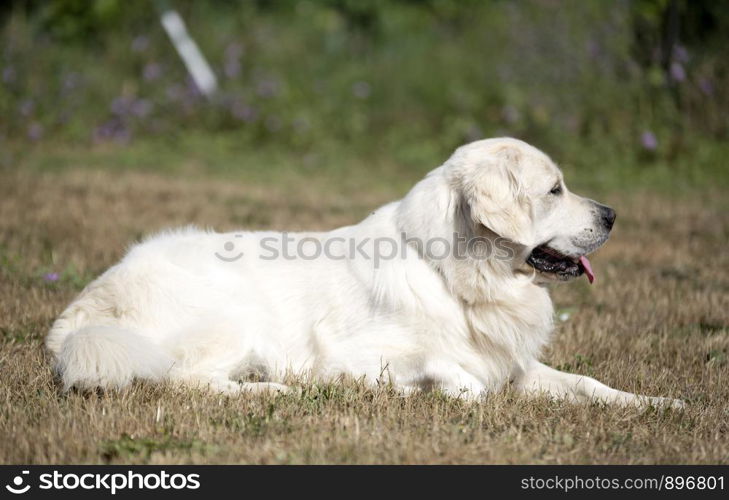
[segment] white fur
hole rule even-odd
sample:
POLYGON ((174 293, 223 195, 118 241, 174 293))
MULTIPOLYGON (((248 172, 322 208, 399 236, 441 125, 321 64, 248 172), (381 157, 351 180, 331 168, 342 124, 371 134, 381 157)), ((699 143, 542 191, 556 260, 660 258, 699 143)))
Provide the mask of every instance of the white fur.
MULTIPOLYGON (((215 233, 189 228, 161 233, 133 247, 121 261, 88 286, 55 322, 46 340, 66 387, 123 387, 133 379, 170 380, 230 392, 242 390, 285 390, 279 383, 287 373, 329 380, 343 374, 374 383, 389 382, 405 391, 436 387, 449 394, 470 397, 500 389, 511 380, 526 393, 547 391, 555 396, 636 404, 645 399, 616 391, 588 378, 556 372, 536 361, 552 330, 553 307, 541 278, 523 264, 532 247, 549 240, 562 252, 576 254, 573 241, 598 232, 590 213, 592 202, 566 192, 558 201, 546 195, 561 174, 552 161, 537 149, 514 139, 491 139, 463 146, 444 164, 418 183, 403 200, 385 205, 358 224, 325 233, 292 233, 289 248, 301 247, 308 256, 319 245, 327 245, 329 256, 267 259, 266 247, 281 249, 283 234, 272 232, 215 233), (404 244, 395 258, 375 260, 346 254, 351 240, 373 255, 379 239, 452 240, 453 234, 501 241, 511 258, 432 258, 414 243, 404 244), (253 372, 269 382, 241 384, 237 381, 253 372)), ((607 233, 584 244, 590 252, 607 238, 607 233)))

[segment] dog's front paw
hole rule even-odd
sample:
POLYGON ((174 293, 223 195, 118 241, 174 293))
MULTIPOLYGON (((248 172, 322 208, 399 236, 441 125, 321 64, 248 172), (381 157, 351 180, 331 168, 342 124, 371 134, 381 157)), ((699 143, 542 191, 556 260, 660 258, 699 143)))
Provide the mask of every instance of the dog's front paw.
POLYGON ((661 408, 670 408, 678 410, 682 410, 686 408, 686 403, 682 400, 678 399, 662 397, 648 397, 646 403, 654 407, 661 408))

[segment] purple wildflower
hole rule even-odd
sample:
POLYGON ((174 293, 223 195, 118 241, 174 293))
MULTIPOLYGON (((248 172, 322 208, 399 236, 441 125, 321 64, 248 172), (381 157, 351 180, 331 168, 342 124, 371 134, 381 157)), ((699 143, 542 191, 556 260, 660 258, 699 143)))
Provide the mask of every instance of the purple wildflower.
POLYGON ((681 82, 685 81, 686 77, 685 69, 683 67, 679 62, 672 62, 670 68, 670 73, 671 77, 674 81, 681 82))
POLYGON ((647 150, 651 151, 655 151, 658 146, 658 141, 654 133, 650 131, 644 131, 641 135, 641 143, 643 147, 647 150))
POLYGON ((14 82, 16 78, 16 73, 15 69, 11 66, 6 66, 3 70, 2 76, 3 82, 8 84, 14 82))
POLYGON ((21 101, 19 107, 19 111, 22 116, 27 117, 31 115, 35 109, 35 105, 32 99, 25 99, 21 101))
POLYGON ((111 103, 110 108, 111 112, 116 115, 121 116, 128 114, 133 100, 126 96, 118 96, 113 99, 111 103))
POLYGON ((352 92, 354 96, 360 99, 366 99, 370 96, 371 92, 371 88, 370 84, 365 81, 356 81, 352 86, 352 92))
POLYGON ((258 95, 264 98, 274 97, 279 94, 280 90, 280 84, 278 80, 274 78, 264 78, 258 82, 256 89, 258 95))
POLYGON ((33 122, 28 128, 28 136, 31 140, 36 141, 41 139, 43 135, 44 130, 41 124, 37 122, 33 122))
POLYGON ((256 110, 252 107, 244 103, 240 102, 235 102, 231 109, 231 113, 233 117, 241 121, 248 123, 254 122, 256 119, 258 114, 256 110))
POLYGON ((58 272, 51 272, 43 275, 43 280, 47 282, 54 282, 58 281, 60 277, 58 272))
POLYGON ((118 118, 113 118, 95 128, 94 133, 94 142, 102 142, 110 140, 113 140, 120 143, 127 143, 131 138, 131 133, 122 121, 118 118))
POLYGON ((186 88, 187 94, 185 97, 191 101, 195 98, 200 97, 202 94, 200 90, 194 80, 191 76, 186 76, 186 88))
POLYGON ((706 95, 711 97, 714 93, 714 86, 709 79, 705 77, 701 77, 698 82, 699 89, 706 95))
POLYGON ((680 45, 676 45, 673 53, 675 60, 681 63, 685 63, 689 61, 689 54, 687 50, 684 46, 680 45))
POLYGON ((141 118, 148 116, 151 112, 153 108, 153 104, 149 100, 145 99, 136 99, 131 103, 130 108, 130 113, 135 116, 141 118))
POLYGON ((161 77, 163 72, 160 64, 153 62, 149 62, 151 63, 146 64, 143 70, 143 79, 149 82, 157 80, 161 77))
POLYGON ((223 71, 226 76, 231 79, 237 77, 241 71, 241 65, 240 60, 244 52, 243 44, 238 43, 230 43, 225 50, 225 59, 223 71))
POLYGON ((140 53, 146 51, 149 45, 149 38, 144 35, 139 35, 133 39, 131 46, 132 51, 140 53))
POLYGON ((230 59, 225 62, 223 71, 226 76, 230 79, 232 79, 236 77, 240 74, 241 70, 241 65, 238 59, 230 59))
POLYGON ((596 40, 590 39, 586 45, 587 53, 591 59, 596 60, 600 58, 602 53, 600 44, 596 40))

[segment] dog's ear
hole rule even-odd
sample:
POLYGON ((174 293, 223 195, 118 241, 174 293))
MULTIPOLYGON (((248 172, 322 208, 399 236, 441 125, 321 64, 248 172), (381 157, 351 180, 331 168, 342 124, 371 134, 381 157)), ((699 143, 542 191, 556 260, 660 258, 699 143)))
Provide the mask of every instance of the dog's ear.
POLYGON ((481 224, 499 236, 525 246, 533 246, 534 234, 531 204, 526 192, 518 179, 520 168, 521 153, 518 149, 508 146, 504 146, 488 152, 481 151, 478 158, 470 154, 461 157, 457 154, 451 159, 454 163, 451 172, 451 178, 463 201, 468 205, 470 217, 474 223, 481 224))

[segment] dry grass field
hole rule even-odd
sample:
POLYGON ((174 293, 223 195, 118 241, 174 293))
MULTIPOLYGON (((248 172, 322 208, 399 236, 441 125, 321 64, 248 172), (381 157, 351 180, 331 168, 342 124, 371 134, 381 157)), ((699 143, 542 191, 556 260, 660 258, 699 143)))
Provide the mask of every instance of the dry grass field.
POLYGON ((432 393, 402 398, 386 387, 372 390, 352 380, 339 385, 303 384, 299 395, 225 397, 180 389, 139 384, 123 392, 100 394, 63 393, 55 382, 41 344, 54 318, 89 280, 120 258, 126 246, 143 235, 164 227, 191 223, 217 228, 328 228, 357 221, 379 204, 403 195, 403 184, 349 182, 330 190, 326 181, 297 178, 267 186, 193 174, 181 176, 92 170, 60 171, 15 173, 0 170, 0 463, 242 463, 265 464, 304 463, 629 463, 729 463, 729 267, 727 202, 719 191, 678 197, 632 190, 609 194, 601 200, 614 206, 619 214, 612 239, 592 260, 598 279, 591 288, 585 279, 555 288, 553 295, 560 318, 552 346, 543 358, 551 365, 591 376, 623 390, 685 399, 686 411, 612 408, 598 404, 576 405, 546 400, 527 400, 507 391, 473 405, 432 393))

